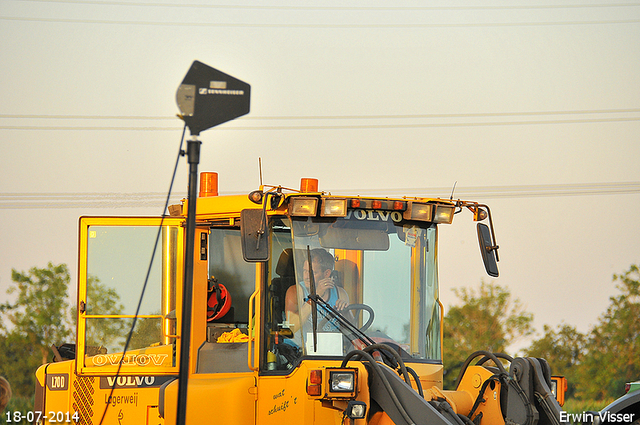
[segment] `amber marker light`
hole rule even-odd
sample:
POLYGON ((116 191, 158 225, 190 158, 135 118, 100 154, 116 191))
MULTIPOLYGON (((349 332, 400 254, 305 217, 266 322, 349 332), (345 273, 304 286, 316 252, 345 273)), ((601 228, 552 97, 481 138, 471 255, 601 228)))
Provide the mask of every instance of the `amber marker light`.
POLYGON ((301 192, 312 193, 317 193, 318 191, 318 179, 310 178, 302 178, 301 181, 300 190, 301 192))
POLYGON ((199 197, 213 197, 218 196, 218 173, 214 172, 202 172, 200 175, 200 188, 199 197))
POLYGON ((322 370, 310 370, 308 379, 307 384, 307 393, 312 396, 318 396, 322 394, 322 370))

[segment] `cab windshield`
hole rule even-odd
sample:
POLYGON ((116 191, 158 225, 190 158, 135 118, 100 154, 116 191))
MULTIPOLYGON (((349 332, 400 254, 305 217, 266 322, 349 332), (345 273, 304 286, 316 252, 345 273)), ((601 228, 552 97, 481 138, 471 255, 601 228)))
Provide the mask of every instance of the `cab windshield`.
MULTIPOLYGON (((313 217, 283 219, 280 226, 273 226, 273 265, 272 275, 280 288, 285 287, 283 323, 277 327, 277 346, 289 359, 304 356, 342 356, 348 352, 372 343, 386 343, 397 349, 405 358, 420 361, 440 361, 440 308, 438 298, 436 260, 436 226, 430 223, 403 221, 401 215, 379 211, 354 210, 343 218, 330 219, 313 217), (290 239, 291 248, 281 241, 290 239), (320 299, 312 297, 313 290, 320 299)), ((281 369, 283 354, 278 353, 274 368, 281 369)))

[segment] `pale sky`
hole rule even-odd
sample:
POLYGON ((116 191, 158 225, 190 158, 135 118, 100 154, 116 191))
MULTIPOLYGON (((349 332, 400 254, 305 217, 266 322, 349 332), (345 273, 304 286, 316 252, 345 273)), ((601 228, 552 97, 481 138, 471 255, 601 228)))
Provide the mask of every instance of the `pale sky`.
MULTIPOLYGON (((616 294, 611 277, 640 262, 640 2, 536 1, 379 2, 242 2, 242 6, 204 1, 0 0, 0 268, 0 301, 11 283, 11 267, 23 271, 51 263, 68 263, 75 286, 77 265, 77 225, 79 215, 160 215, 172 173, 182 129, 174 94, 194 59, 201 61, 252 85, 251 114, 202 133, 201 171, 219 171, 221 193, 248 193, 259 186, 258 158, 262 158, 264 183, 297 188, 301 177, 318 177, 321 190, 349 194, 449 196, 456 183, 455 197, 490 204, 500 251, 500 285, 506 286, 535 316, 535 327, 568 323, 584 333, 606 309, 609 296, 616 294)), ((440 227, 440 292, 445 307, 456 302, 451 287, 478 287, 482 279, 490 281, 482 267, 471 213, 462 213, 450 227, 440 227)), ((186 194, 187 165, 181 160, 173 200, 186 194)))

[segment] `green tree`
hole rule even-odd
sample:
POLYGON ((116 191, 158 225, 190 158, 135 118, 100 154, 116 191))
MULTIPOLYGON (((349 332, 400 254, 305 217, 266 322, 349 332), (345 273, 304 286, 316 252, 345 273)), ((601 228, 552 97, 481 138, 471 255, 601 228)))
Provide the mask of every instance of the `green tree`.
POLYGON ((0 311, 6 315, 13 326, 12 331, 26 337, 31 346, 37 347, 42 363, 46 363, 50 355, 50 347, 54 344, 59 344, 67 339, 72 334, 68 312, 67 291, 70 279, 69 272, 66 264, 53 265, 49 262, 47 267, 42 269, 34 267, 30 269, 28 273, 19 272, 12 268, 12 279, 16 285, 8 289, 7 294, 19 293, 14 304, 8 302, 0 306, 0 311))
POLYGON ((576 328, 566 324, 558 325, 557 331, 553 329, 548 325, 544 325, 544 335, 539 339, 533 341, 529 348, 524 351, 524 355, 528 357, 533 357, 544 358, 550 365, 552 374, 564 376, 568 379, 569 387, 565 395, 566 399, 574 396, 576 387, 575 383, 577 375, 576 374, 584 355, 586 348, 586 336, 575 329, 576 328))
POLYGON ((0 335, 0 374, 10 382, 14 398, 25 397, 33 396, 35 385, 35 371, 40 365, 40 353, 39 348, 30 344, 26 337, 16 332, 0 335))
POLYGON ((69 339, 71 332, 68 312, 67 291, 70 278, 66 264, 54 265, 50 262, 47 267, 42 269, 34 267, 27 273, 12 270, 12 278, 14 285, 7 290, 8 295, 17 292, 15 303, 8 302, 0 305, 0 313, 4 316, 0 326, 0 371, 11 383, 14 393, 19 396, 29 395, 33 393, 35 368, 51 359, 50 347, 54 344, 58 345, 69 339), (8 321, 11 327, 4 325, 8 321))
MULTIPOLYGON (((70 279, 68 268, 65 264, 54 265, 49 262, 46 268, 31 268, 28 273, 12 270, 13 286, 6 290, 8 294, 17 294, 15 301, 0 304, 0 374, 6 377, 12 385, 13 392, 16 397, 29 397, 33 395, 35 380, 35 371, 39 366, 52 360, 53 356, 51 349, 52 344, 58 346, 66 342, 75 342, 75 329, 77 322, 77 307, 70 308, 68 301, 68 288, 70 279)), ((92 319, 87 325, 86 343, 98 350, 103 346, 116 345, 125 339, 131 323, 129 319, 116 318, 112 319, 92 319)), ((116 290, 103 284, 94 276, 88 276, 87 287, 87 313, 97 315, 118 315, 123 313, 124 307, 116 290)), ((142 342, 149 340, 159 341, 160 325, 141 320, 135 336, 142 342)))
POLYGON ((129 350, 134 349, 151 346, 162 341, 162 323, 160 319, 150 318, 138 318, 136 324, 130 343, 129 350))
MULTIPOLYGON (((98 315, 118 315, 123 313, 124 307, 120 301, 120 297, 116 290, 101 283, 97 277, 89 275, 87 279, 86 295, 87 305, 86 303, 87 314, 98 315)), ((86 333, 86 345, 92 347, 109 347, 113 345, 125 335, 128 331, 129 321, 121 319, 93 319, 88 321, 86 333)), ((77 307, 72 307, 74 324, 77 322, 77 307)))
POLYGON ((637 265, 631 265, 629 270, 619 275, 614 275, 613 280, 621 294, 610 297, 610 304, 605 313, 599 318, 597 323, 588 335, 587 346, 588 350, 584 357, 584 361, 578 369, 576 396, 584 400, 605 400, 619 397, 623 392, 625 382, 640 379, 640 364, 638 360, 640 356, 640 272, 637 265))
POLYGON ((494 283, 482 282, 478 291, 467 288, 454 288, 455 295, 462 301, 462 305, 450 307, 445 317, 444 326, 444 360, 445 370, 444 385, 446 389, 452 388, 464 361, 473 351, 484 350, 491 352, 505 352, 508 346, 519 338, 529 335, 533 332, 532 325, 533 315, 525 311, 522 305, 518 299, 513 299, 509 290, 494 283))

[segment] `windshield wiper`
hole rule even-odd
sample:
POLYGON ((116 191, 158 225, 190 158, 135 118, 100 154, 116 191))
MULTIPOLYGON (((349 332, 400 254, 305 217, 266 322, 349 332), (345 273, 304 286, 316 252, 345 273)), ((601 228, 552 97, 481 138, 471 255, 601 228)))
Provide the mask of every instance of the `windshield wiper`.
MULTIPOLYGON (((313 310, 317 311, 317 305, 321 306, 325 312, 329 313, 332 319, 336 320, 341 327, 336 327, 340 332, 344 334, 352 340, 357 339, 361 340, 367 346, 375 344, 377 343, 349 321, 344 315, 334 308, 327 302, 316 294, 314 293, 307 298, 313 301, 312 306, 313 310), (344 329, 350 333, 348 334, 341 329, 344 329)), ((314 337, 316 336, 317 326, 317 316, 313 321, 314 337)), ((315 337, 314 342, 315 344, 315 337)))
MULTIPOLYGON (((310 294, 308 298, 315 301, 318 297, 316 291, 315 282, 312 265, 312 261, 310 249, 309 245, 307 245, 308 268, 308 272, 310 285, 310 294)), ((311 303, 312 313, 312 328, 313 334, 314 352, 317 352, 317 306, 316 302, 311 303)))

